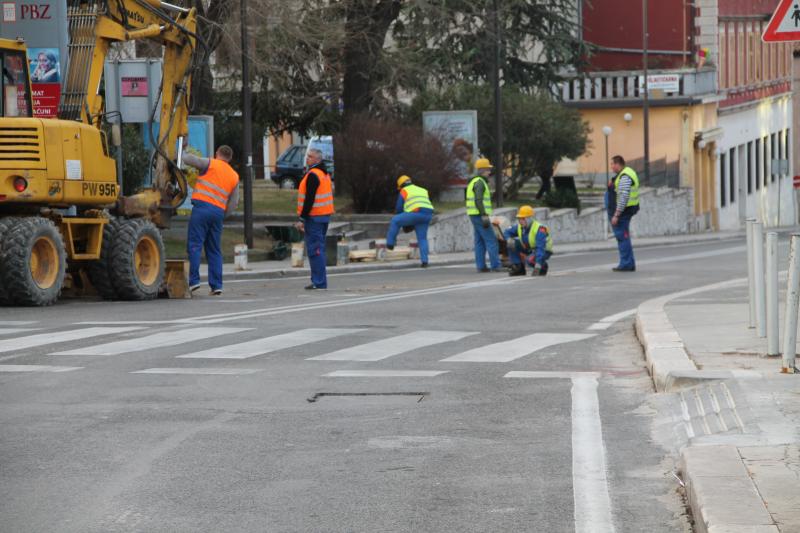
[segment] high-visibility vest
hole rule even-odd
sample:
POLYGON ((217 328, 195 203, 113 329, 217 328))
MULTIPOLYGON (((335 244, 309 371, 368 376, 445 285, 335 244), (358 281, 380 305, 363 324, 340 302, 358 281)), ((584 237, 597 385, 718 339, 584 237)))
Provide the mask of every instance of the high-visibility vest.
POLYGON ((401 189, 401 194, 404 198, 404 212, 414 212, 420 209, 425 208, 433 210, 433 205, 430 200, 428 191, 421 187, 411 184, 412 185, 407 185, 401 189))
POLYGON ((303 178, 298 188, 297 209, 297 215, 302 214, 306 196, 306 187, 307 179, 310 173, 314 173, 319 178, 319 185, 316 191, 313 206, 308 216, 320 216, 329 215, 334 213, 334 205, 332 184, 330 176, 318 168, 312 168, 303 178))
MULTIPOLYGON (((553 249, 553 243, 552 238, 547 227, 539 222, 534 220, 527 236, 527 247, 532 250, 536 248, 536 237, 540 229, 543 228, 547 232, 547 236, 545 250, 552 253, 553 249)), ((522 224, 517 224, 517 235, 521 242, 525 243, 522 236, 522 224)))
POLYGON ((468 215, 479 215, 480 213, 476 205, 474 187, 479 180, 483 183, 484 187, 483 204, 486 215, 491 215, 492 213, 491 196, 488 184, 482 176, 474 176, 468 185, 466 192, 466 210, 468 215))
POLYGON ((629 167, 625 167, 617 176, 614 183, 614 192, 618 194, 619 183, 622 175, 626 175, 631 178, 632 184, 629 197, 627 202, 626 207, 637 206, 639 205, 639 180, 635 171, 629 167))
POLYGON ((208 168, 205 173, 199 176, 196 181, 191 199, 205 202, 225 210, 227 209, 227 203, 230 196, 238 185, 239 181, 239 176, 231 167, 227 162, 219 159, 211 159, 208 168))

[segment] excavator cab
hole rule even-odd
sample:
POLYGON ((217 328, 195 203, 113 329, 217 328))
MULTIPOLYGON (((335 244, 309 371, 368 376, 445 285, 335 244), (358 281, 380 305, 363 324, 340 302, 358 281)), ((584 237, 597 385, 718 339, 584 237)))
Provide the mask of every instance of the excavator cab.
POLYGON ((26 51, 24 43, 12 40, 0 39, 0 71, 2 75, 0 79, 0 116, 9 118, 24 117, 33 117, 30 78, 26 51))

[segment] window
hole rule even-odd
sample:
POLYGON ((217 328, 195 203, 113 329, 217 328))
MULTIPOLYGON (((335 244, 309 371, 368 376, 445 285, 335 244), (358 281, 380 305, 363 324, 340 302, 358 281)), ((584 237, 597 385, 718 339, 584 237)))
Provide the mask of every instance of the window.
MULTIPOLYGON (((785 133, 783 138, 784 142, 784 157, 787 161, 791 161, 790 152, 791 154, 790 141, 790 131, 788 128, 784 130, 785 133)), ((788 172, 787 175, 788 177, 788 172)))
POLYGON ((755 144, 755 170, 754 174, 755 178, 755 186, 756 190, 760 189, 761 183, 761 174, 762 170, 761 163, 761 139, 756 139, 755 144))
POLYGON ((726 154, 724 153, 720 155, 720 203, 721 207, 725 207, 727 204, 726 181, 727 181, 726 171, 727 167, 726 154))
POLYGON ((718 71, 719 85, 723 89, 727 87, 727 63, 728 59, 727 48, 727 36, 726 31, 727 23, 721 23, 719 27, 719 36, 718 40, 719 52, 719 67, 718 71))
POLYGON ((736 24, 737 32, 736 30, 737 40, 737 68, 735 85, 740 86, 745 84, 745 53, 744 25, 740 23, 736 24))
POLYGON ((766 187, 769 184, 770 168, 769 160, 771 155, 768 143, 770 142, 768 136, 764 136, 762 140, 763 158, 762 156, 763 169, 762 176, 763 180, 762 184, 766 187))
POLYGON ((7 117, 30 117, 30 96, 27 91, 28 83, 28 68, 24 56, 21 52, 10 51, 0 52, 0 116, 7 117))
POLYGON ((735 197, 736 175, 735 160, 736 162, 736 148, 731 148, 729 152, 729 172, 728 176, 729 180, 729 198, 731 203, 734 203, 736 199, 735 197))
POLYGON ((737 56, 736 52, 735 29, 735 23, 728 23, 727 28, 728 45, 727 49, 728 53, 727 83, 727 87, 734 87, 736 84, 736 60, 737 56))
POLYGON ((753 192, 753 142, 751 141, 747 143, 746 156, 747 178, 747 193, 750 194, 753 192))
POLYGON ((775 182, 777 175, 774 171, 772 165, 772 161, 780 158, 777 141, 777 137, 775 133, 770 135, 770 166, 769 164, 770 172, 770 177, 772 182, 775 182))
POLYGON ((747 26, 748 53, 747 84, 757 83, 755 63, 756 65, 756 35, 754 31, 753 24, 749 23, 747 26))

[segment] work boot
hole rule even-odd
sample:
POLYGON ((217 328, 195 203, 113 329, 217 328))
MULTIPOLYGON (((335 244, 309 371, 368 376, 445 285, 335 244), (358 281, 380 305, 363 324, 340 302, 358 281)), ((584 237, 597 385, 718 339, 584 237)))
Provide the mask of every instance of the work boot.
POLYGON ((511 277, 518 276, 525 276, 526 272, 524 267, 521 265, 517 265, 515 264, 510 267, 508 275, 511 277))
POLYGON ((546 276, 548 271, 548 266, 544 266, 539 269, 539 276, 546 276))

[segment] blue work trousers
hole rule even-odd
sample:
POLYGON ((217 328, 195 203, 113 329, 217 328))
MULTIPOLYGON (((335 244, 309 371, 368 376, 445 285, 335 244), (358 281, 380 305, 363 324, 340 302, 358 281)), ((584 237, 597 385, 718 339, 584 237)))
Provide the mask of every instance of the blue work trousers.
POLYGON ((329 216, 304 217, 304 230, 306 250, 309 261, 311 273, 311 281, 314 286, 318 288, 327 288, 325 239, 330 219, 329 216))
POLYGON ((405 226, 413 226, 415 231, 419 248, 421 263, 427 264, 429 251, 427 236, 428 229, 433 213, 429 211, 421 212, 405 212, 394 215, 391 221, 386 240, 387 246, 395 246, 398 234, 401 228, 405 226))
POLYGON ((618 243, 619 259, 619 263, 618 267, 624 269, 635 268, 635 262, 630 234, 630 224, 633 215, 624 213, 619 217, 617 226, 612 226, 613 231, 618 243))
POLYGON ((475 262, 478 270, 482 270, 486 268, 486 253, 488 252, 490 263, 490 268, 495 269, 500 268, 499 248, 497 239, 491 225, 487 228, 482 227, 481 215, 469 215, 469 217, 474 229, 474 240, 475 262))
POLYGON ((221 240, 223 221, 225 214, 224 210, 206 202, 198 200, 192 200, 193 207, 188 227, 187 248, 190 264, 189 285, 196 285, 200 283, 199 269, 201 258, 201 254, 204 248, 208 266, 208 282, 211 290, 222 289, 223 261, 221 250, 221 240))
MULTIPOLYGON (((536 251, 523 247, 523 246, 519 238, 514 238, 514 247, 508 251, 509 260, 512 265, 519 265, 523 264, 520 254, 525 254, 526 258, 533 254, 535 258, 536 251)), ((541 262, 539 265, 540 268, 548 269, 548 265, 547 260, 552 256, 552 252, 545 251, 541 262)), ((526 260, 525 267, 530 266, 526 260)))

